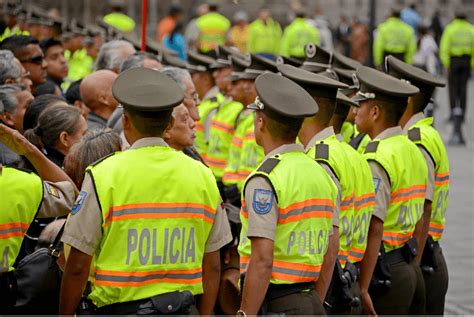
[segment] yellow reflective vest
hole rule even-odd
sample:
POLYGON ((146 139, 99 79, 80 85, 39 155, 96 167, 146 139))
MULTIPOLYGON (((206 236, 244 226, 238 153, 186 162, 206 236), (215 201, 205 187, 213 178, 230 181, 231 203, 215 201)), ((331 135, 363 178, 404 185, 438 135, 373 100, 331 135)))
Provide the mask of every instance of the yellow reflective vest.
POLYGON ((129 33, 133 31, 135 27, 135 21, 124 13, 117 12, 113 12, 103 17, 103 21, 108 24, 114 27, 120 31, 125 33, 129 33))
POLYGON ((198 18, 196 22, 199 32, 199 50, 204 53, 214 50, 218 45, 224 45, 226 41, 226 35, 231 25, 230 21, 222 15, 216 12, 210 12, 198 18))
POLYGON ((3 166, 0 176, 0 273, 8 272, 14 270, 13 265, 19 253, 22 242, 25 234, 36 215, 40 207, 43 196, 43 184, 40 178, 35 174, 31 172, 26 172, 10 167, 3 166))
POLYGON ((95 255, 95 278, 89 298, 99 307, 116 303, 133 301, 175 291, 189 290, 195 295, 203 293, 202 278, 202 262, 205 250, 205 245, 213 225, 220 198, 218 190, 210 170, 202 164, 171 148, 163 146, 149 146, 118 153, 88 168, 93 180, 101 210, 103 236, 95 255))
POLYGON ((450 183, 449 179, 450 175, 449 159, 443 142, 438 132, 433 127, 433 117, 428 117, 419 121, 412 126, 408 132, 409 139, 419 146, 422 146, 429 154, 435 166, 435 190, 432 205, 432 211, 428 234, 433 237, 433 241, 439 241, 442 237, 446 220, 446 212, 448 204, 448 199, 450 183))
POLYGON ((398 18, 394 17, 390 17, 378 26, 377 33, 374 41, 373 52, 375 65, 380 66, 383 62, 384 55, 392 53, 393 54, 404 54, 404 61, 409 64, 412 64, 414 55, 415 55, 417 49, 415 36, 412 28, 398 18))
POLYGON ((280 55, 288 57, 305 58, 305 45, 309 43, 320 44, 320 39, 319 30, 311 25, 305 18, 296 18, 293 22, 285 28, 281 42, 280 55))
MULTIPOLYGON (((324 170, 316 163, 302 152, 288 152, 269 158, 253 173, 247 179, 247 183, 254 175, 260 175, 268 179, 275 191, 278 203, 278 218, 276 226, 273 257, 273 265, 270 283, 277 284, 289 284, 318 281, 319 276, 324 257, 327 251, 329 239, 332 229, 332 214, 337 196, 337 188, 324 170), (276 160, 277 164, 271 169, 266 168, 264 163, 269 160, 276 160)), ((238 249, 240 256, 240 265, 241 273, 246 273, 251 253, 251 244, 246 235, 248 227, 248 211, 243 194, 242 199, 241 219, 242 225, 240 243, 238 249)))
POLYGON ((278 55, 279 53, 280 43, 282 35, 282 30, 279 23, 270 18, 269 17, 265 24, 260 18, 256 20, 250 24, 249 29, 247 47, 248 51, 255 54, 267 54, 278 55))
POLYGON ((451 61, 451 57, 457 57, 467 55, 471 57, 471 67, 474 67, 474 26, 464 19, 454 19, 451 23, 447 25, 443 32, 440 42, 440 59, 444 67, 449 68, 451 61))
POLYGON ((206 131, 206 121, 208 120, 208 116, 212 110, 218 108, 221 103, 224 102, 224 95, 220 92, 215 95, 217 96, 202 101, 199 105, 198 109, 200 117, 199 121, 196 122, 196 131, 195 146, 201 157, 205 158, 207 151, 208 144, 209 140, 209 131, 206 131))
POLYGON ((394 136, 380 140, 374 139, 367 147, 364 156, 367 160, 373 160, 382 166, 387 173, 390 181, 391 191, 391 196, 386 216, 383 227, 383 236, 382 240, 386 253, 402 247, 413 237, 413 233, 416 225, 423 213, 427 181, 427 167, 424 159, 421 153, 416 146, 404 135, 396 135, 394 136))

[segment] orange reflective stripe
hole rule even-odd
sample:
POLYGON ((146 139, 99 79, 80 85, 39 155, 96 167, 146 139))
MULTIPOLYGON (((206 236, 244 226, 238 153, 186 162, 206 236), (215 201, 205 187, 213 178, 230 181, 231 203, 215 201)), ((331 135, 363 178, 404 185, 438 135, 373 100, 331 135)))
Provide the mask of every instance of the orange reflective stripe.
POLYGON ((232 139, 232 145, 233 145, 237 147, 241 148, 243 144, 243 138, 242 138, 238 136, 234 135, 232 139))
POLYGON ((11 223, 1 224, 0 227, 0 239, 7 239, 11 237, 22 236, 24 235, 30 224, 26 223, 18 222, 14 222, 16 223, 11 223))
POLYGON ((202 132, 204 131, 204 127, 203 124, 202 124, 198 121, 199 122, 195 122, 195 127, 196 131, 202 132))
POLYGON ((188 203, 144 203, 140 204, 128 204, 120 206, 115 206, 110 208, 105 217, 104 227, 106 227, 110 222, 142 218, 148 219, 167 218, 200 218, 207 222, 212 224, 214 220, 216 211, 210 207, 202 204, 188 203))
POLYGON ((182 270, 164 270, 144 272, 108 271, 110 270, 96 270, 95 275, 95 281, 96 285, 120 287, 137 287, 149 284, 160 283, 198 284, 202 282, 202 271, 201 267, 196 269, 182 270))
POLYGON ((247 133, 244 138, 244 140, 254 140, 255 138, 254 132, 247 132, 247 133))
POLYGON ((365 250, 363 249, 352 247, 351 246, 349 253, 348 260, 352 262, 352 263, 359 262, 362 260, 365 252, 365 250))
POLYGON ((218 130, 222 131, 226 133, 233 133, 234 129, 234 125, 219 121, 218 121, 214 119, 212 121, 211 129, 214 128, 218 130))
POLYGON ((351 194, 351 195, 343 199, 340 204, 340 210, 347 210, 354 206, 354 194, 351 194))
POLYGON ((370 193, 368 194, 367 194, 355 197, 354 207, 357 212, 363 208, 371 206, 375 206, 375 195, 374 193, 370 193))
POLYGON ((244 218, 248 219, 248 211, 245 200, 243 198, 241 201, 241 214, 242 214, 244 218))
POLYGON ((435 176, 435 184, 436 186, 447 185, 449 184, 449 180, 450 176, 449 172, 444 172, 446 173, 436 173, 435 176))
POLYGON ((403 188, 391 194, 391 198, 390 202, 405 201, 412 200, 410 199, 417 198, 423 198, 425 197, 426 189, 426 185, 416 185, 411 187, 405 188, 403 188))
POLYGON ((405 243, 411 239, 413 232, 404 233, 392 232, 388 232, 384 231, 383 234, 383 241, 388 244, 393 246, 397 246, 405 244, 405 243))
POLYGON ((429 231, 428 234, 435 237, 441 237, 444 230, 444 224, 442 224, 430 223, 429 227, 429 231))
POLYGON ((332 218, 332 213, 334 209, 334 203, 329 199, 312 199, 300 202, 292 204, 285 208, 279 208, 278 224, 283 224, 298 221, 304 219, 316 217, 319 218, 332 218))
MULTIPOLYGON (((301 282, 307 282, 316 281, 319 277, 321 265, 313 265, 290 262, 285 261, 273 260, 272 275, 272 279, 284 280, 285 281, 298 283, 301 282)), ((250 261, 250 258, 248 257, 241 256, 240 261, 240 265, 241 273, 245 272, 250 261)))
POLYGON ((227 160, 223 159, 219 159, 217 158, 211 157, 209 153, 208 153, 205 158, 205 162, 208 166, 212 167, 221 168, 225 168, 227 163, 227 160))

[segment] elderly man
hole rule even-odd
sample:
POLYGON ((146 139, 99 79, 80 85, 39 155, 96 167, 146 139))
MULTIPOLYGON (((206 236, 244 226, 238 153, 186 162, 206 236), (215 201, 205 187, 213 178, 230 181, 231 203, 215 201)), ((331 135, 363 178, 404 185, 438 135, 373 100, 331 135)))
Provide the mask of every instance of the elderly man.
POLYGON ((13 84, 20 83, 24 85, 30 92, 32 83, 31 79, 29 78, 29 74, 21 64, 18 59, 14 56, 12 52, 8 50, 0 50, 0 84, 13 84))
POLYGON ((109 119, 116 108, 118 104, 112 94, 112 87, 113 83, 117 77, 117 74, 109 70, 101 70, 93 73, 83 79, 80 85, 80 95, 83 102, 91 111, 88 115, 87 121, 89 129, 99 129, 106 128, 108 119, 109 119))
MULTIPOLYGON (((0 122, 21 132, 23 131, 23 119, 27 107, 33 98, 32 94, 22 85, 16 84, 11 85, 0 85, 0 122)), ((21 160, 19 156, 0 143, 0 163, 6 165, 17 165, 21 160)))
POLYGON ((34 92, 36 87, 46 82, 47 74, 47 62, 45 61, 43 53, 36 39, 31 36, 19 35, 14 35, 2 41, 0 45, 0 49, 10 50, 30 74, 30 77, 33 83, 32 90, 34 92))
POLYGON ((103 44, 99 52, 96 62, 95 66, 96 70, 104 70, 102 69, 110 70, 116 73, 119 73, 122 64, 128 57, 136 52, 136 51, 132 44, 129 42, 121 40, 114 40, 103 44))

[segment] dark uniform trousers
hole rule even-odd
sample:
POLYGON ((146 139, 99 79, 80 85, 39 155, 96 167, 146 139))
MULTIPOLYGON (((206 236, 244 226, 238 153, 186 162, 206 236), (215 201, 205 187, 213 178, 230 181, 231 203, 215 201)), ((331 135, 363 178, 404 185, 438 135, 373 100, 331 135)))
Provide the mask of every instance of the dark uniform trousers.
POLYGON ((434 250, 434 255, 436 262, 436 267, 434 270, 434 274, 431 274, 423 272, 423 274, 426 290, 426 315, 444 315, 444 310, 445 298, 448 288, 448 284, 449 280, 447 267, 445 259, 441 249, 439 247, 434 250))
POLYGON ((376 313, 380 315, 397 315, 420 314, 424 314, 425 310, 425 298, 424 285, 422 273, 415 259, 412 259, 409 263, 403 261, 390 265, 391 280, 391 287, 387 290, 370 291, 370 293, 376 313))
POLYGON ((290 294, 285 296, 266 301, 264 303, 262 306, 262 311, 266 314, 275 314, 298 315, 325 315, 325 311, 321 302, 319 296, 314 289, 312 290, 303 291, 296 293, 290 294))
POLYGON ((464 122, 466 108, 467 90, 468 79, 469 79, 471 68, 470 64, 471 60, 471 56, 466 55, 458 57, 451 57, 451 62, 448 77, 449 95, 451 110, 451 112, 454 108, 459 107, 462 109, 462 119, 464 122))

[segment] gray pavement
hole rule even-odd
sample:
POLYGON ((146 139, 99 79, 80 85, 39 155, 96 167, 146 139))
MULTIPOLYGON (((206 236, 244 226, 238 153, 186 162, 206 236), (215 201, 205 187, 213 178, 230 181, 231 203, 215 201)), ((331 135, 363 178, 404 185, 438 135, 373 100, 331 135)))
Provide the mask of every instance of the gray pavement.
MULTIPOLYGON (((467 120, 464 126, 464 136, 467 143, 466 147, 446 146, 450 160, 450 177, 451 183, 445 233, 441 243, 448 267, 449 273, 449 286, 445 309, 445 314, 474 314, 474 80, 470 79, 469 86, 467 120)), ((446 143, 449 138, 452 127, 446 122, 449 112, 449 105, 447 88, 438 90, 436 99, 439 106, 435 114, 436 127, 440 132, 446 143)))

